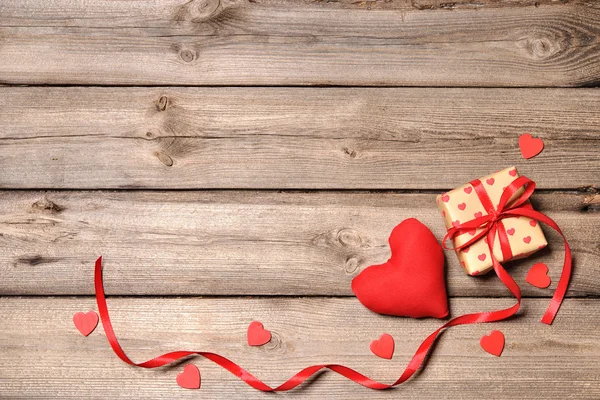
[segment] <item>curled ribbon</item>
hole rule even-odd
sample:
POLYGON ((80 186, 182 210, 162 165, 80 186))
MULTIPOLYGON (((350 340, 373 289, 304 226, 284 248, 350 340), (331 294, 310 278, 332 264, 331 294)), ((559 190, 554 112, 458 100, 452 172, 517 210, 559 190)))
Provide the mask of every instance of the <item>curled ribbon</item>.
MULTIPOLYGON (((288 391, 298 386, 323 369, 328 369, 367 388, 379 390, 388 389, 403 383, 413 376, 422 365, 433 344, 444 329, 454 326, 504 320, 515 314, 520 307, 521 295, 519 287, 492 254, 493 267, 499 277, 517 299, 517 305, 501 310, 468 314, 456 317, 445 323, 426 338, 421 344, 398 379, 390 384, 378 382, 351 368, 337 364, 322 364, 306 367, 278 386, 272 387, 264 383, 239 365, 225 357, 215 353, 199 351, 176 351, 164 354, 144 362, 135 363, 125 354, 117 339, 110 320, 102 279, 102 257, 98 258, 95 264, 94 283, 97 304, 102 324, 111 348, 120 359, 130 365, 145 368, 157 368, 191 356, 199 355, 210 360, 228 371, 253 388, 265 392, 288 391)), ((443 242, 465 230, 470 230, 483 226, 485 230, 474 238, 472 242, 486 234, 488 235, 488 243, 493 243, 495 233, 494 229, 502 218, 511 215, 522 215, 546 223, 562 235, 557 225, 548 217, 535 211, 517 207, 526 201, 535 187, 534 183, 526 178, 522 177, 514 181, 504 192, 497 210, 486 216, 450 229, 443 242), (511 197, 522 185, 527 185, 525 192, 511 207, 504 207, 511 197)), ((571 267, 571 257, 569 248, 565 238, 566 257, 562 275, 551 304, 542 321, 548 324, 552 322, 568 286, 571 267)))

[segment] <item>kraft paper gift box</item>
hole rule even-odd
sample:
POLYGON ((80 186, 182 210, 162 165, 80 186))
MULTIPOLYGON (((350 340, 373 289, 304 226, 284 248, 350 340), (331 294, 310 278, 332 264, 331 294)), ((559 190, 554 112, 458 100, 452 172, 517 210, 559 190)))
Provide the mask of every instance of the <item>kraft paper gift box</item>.
MULTIPOLYGON (((440 195, 436 199, 438 207, 441 211, 447 230, 455 224, 462 223, 472 220, 479 216, 488 214, 471 184, 468 183, 440 195)), ((513 255, 512 259, 523 258, 545 247, 547 242, 538 222, 529 218, 521 216, 503 218, 502 222, 506 230, 509 244, 513 255)), ((492 268, 492 262, 486 237, 485 236, 468 247, 456 251, 457 256, 466 273, 470 275, 477 275, 489 272, 492 268)), ((507 186, 519 176, 515 167, 510 167, 479 179, 495 207, 497 206, 504 189, 507 186)), ((455 237, 453 241, 453 247, 457 247, 467 242, 484 229, 479 228, 470 232, 466 232, 455 237)), ((494 257, 501 263, 509 260, 503 258, 498 235, 496 233, 493 248, 494 257)), ((509 205, 523 192, 522 188, 509 201, 509 205)), ((522 206, 531 208, 531 204, 527 202, 522 206)))

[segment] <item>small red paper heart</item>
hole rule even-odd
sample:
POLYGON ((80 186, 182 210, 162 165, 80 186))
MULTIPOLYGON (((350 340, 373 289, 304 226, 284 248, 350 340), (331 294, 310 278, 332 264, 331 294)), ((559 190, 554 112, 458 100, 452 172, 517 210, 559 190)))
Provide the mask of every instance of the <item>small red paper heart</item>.
POLYGON ((187 389, 199 389, 201 384, 201 380, 200 373, 197 367, 193 364, 189 364, 184 367, 184 371, 177 375, 176 380, 177 384, 181 387, 187 389))
POLYGON ((486 254, 485 254, 481 253, 483 254, 478 255, 478 259, 481 261, 484 261, 486 258, 486 254))
POLYGON ((403 221, 392 230, 389 239, 391 258, 385 264, 369 266, 352 280, 352 290, 363 305, 370 310, 380 314, 410 317, 416 318, 427 317, 444 318, 448 313, 448 307, 446 287, 444 277, 444 256, 442 248, 433 233, 423 224, 415 218, 410 218, 403 221))
POLYGON ((517 173, 518 172, 514 169, 509 171, 509 175, 515 177, 517 173))
POLYGON ((443 202, 448 202, 450 198, 449 195, 445 194, 444 193, 441 198, 443 202))
POLYGON ((527 244, 529 244, 531 241, 531 237, 529 236, 527 236, 523 238, 523 241, 527 244))
POLYGON ((247 332, 247 339, 248 345, 253 346, 259 346, 263 345, 267 343, 271 340, 271 332, 265 329, 264 328, 263 324, 257 321, 253 321, 249 326, 247 332))
POLYGON ((487 180, 486 178, 486 183, 491 186, 495 183, 495 179, 493 178, 488 178, 487 180))
POLYGON ((520 136, 519 141, 519 145, 522 156, 526 159, 529 159, 536 156, 543 150, 544 146, 543 141, 539 138, 533 138, 531 134, 525 133, 520 136))
POLYGON ((528 273, 526 277, 526 281, 532 285, 539 288, 546 288, 550 286, 551 280, 549 276, 547 275, 548 271, 548 267, 543 263, 537 263, 532 266, 528 273))
POLYGON ((533 227, 535 227, 537 225, 537 221, 532 219, 532 220, 529 221, 529 225, 533 227))
POLYGON ((460 210, 465 210, 466 206, 466 204, 465 203, 462 203, 458 204, 459 211, 460 210))
POLYGON ((473 188, 471 186, 467 186, 469 187, 466 187, 463 189, 465 193, 469 194, 471 193, 473 188))
POLYGON ((481 218, 483 216, 482 212, 476 212, 475 214, 474 212, 474 217, 477 218, 481 218))
POLYGON ((393 355, 395 345, 394 340, 392 336, 386 333, 383 333, 378 340, 373 340, 370 345, 370 349, 373 354, 381 358, 387 359, 391 359, 393 355))
POLYGON ((502 332, 497 330, 493 330, 490 334, 486 336, 482 336, 480 340, 480 345, 484 351, 488 352, 488 353, 499 357, 502 353, 505 343, 505 338, 502 332))
POLYGON ((506 231, 508 235, 512 235, 510 236, 514 235, 515 231, 515 228, 511 228, 506 231))
POLYGON ((83 335, 87 337, 90 333, 94 331, 99 321, 99 318, 96 312, 90 311, 86 313, 80 312, 76 313, 73 317, 73 322, 75 326, 80 332, 83 335))

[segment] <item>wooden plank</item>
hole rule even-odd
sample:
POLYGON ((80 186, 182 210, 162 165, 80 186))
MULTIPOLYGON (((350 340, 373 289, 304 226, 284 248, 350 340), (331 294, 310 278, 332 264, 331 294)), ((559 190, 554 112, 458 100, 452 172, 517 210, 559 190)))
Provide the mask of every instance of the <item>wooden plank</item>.
POLYGON ((443 2, 439 0, 404 0, 380 6, 374 1, 311 2, 281 1, 208 0, 128 1, 105 0, 94 2, 62 1, 59 6, 43 1, 3 0, 0 16, 0 83, 24 84, 175 85, 407 85, 430 86, 594 86, 600 81, 599 42, 600 11, 594 1, 519 1, 499 2, 494 0, 443 2))
MULTIPOLYGON (((384 317, 368 312, 354 299, 297 298, 293 299, 272 298, 268 299, 222 298, 210 299, 108 298, 115 329, 126 351, 134 360, 141 361, 167 351, 183 348, 217 352, 231 358, 271 385, 280 383, 302 368, 315 363, 342 363, 385 382, 397 379, 422 339, 440 325, 441 321, 384 317), (253 319, 261 320, 274 336, 272 342, 259 349, 245 345, 246 328, 253 319), (396 350, 392 361, 379 359, 369 352, 369 342, 385 331, 396 338, 396 350)), ((526 299, 521 316, 505 322, 452 328, 442 336, 424 371, 398 389, 387 391, 370 391, 329 372, 307 386, 282 396, 309 399, 388 399, 401 397, 425 399, 454 398, 469 399, 494 398, 592 399, 600 397, 599 370, 600 343, 593 333, 600 324, 599 299, 567 299, 553 325, 549 327, 538 322, 546 306, 546 300, 526 299), (501 329, 506 337, 506 348, 498 359, 483 352, 479 346, 479 338, 493 329, 501 329)), ((100 327, 86 339, 76 331, 71 322, 74 312, 96 308, 92 298, 0 298, 0 312, 4 319, 0 327, 0 389, 5 399, 38 399, 58 396, 65 399, 98 398, 141 398, 265 399, 271 396, 253 390, 209 361, 198 358, 192 361, 202 370, 202 388, 197 391, 182 390, 174 380, 183 365, 155 370, 135 369, 126 365, 113 354, 100 327)), ((452 310, 454 315, 511 306, 510 299, 453 299, 452 310)))
POLYGON ((581 186, 600 186, 600 91, 592 89, 475 89, 371 88, 367 89, 305 88, 0 88, 0 188, 224 188, 447 189, 511 165, 537 181, 540 188, 577 188, 581 186), (541 155, 525 162, 518 149, 518 136, 528 131, 542 138, 546 147, 541 155))
MULTIPOLYGON (((445 233, 440 214, 435 205, 435 194, 353 193, 334 192, 284 193, 243 191, 205 192, 177 191, 82 192, 73 191, 64 192, 0 191, 0 295, 38 294, 93 294, 93 263, 100 254, 105 257, 107 292, 111 294, 160 295, 318 295, 351 296, 350 282, 363 268, 385 262, 389 257, 388 237, 393 227, 405 218, 416 217, 428 226, 440 240, 445 233)), ((598 236, 600 230, 599 195, 553 194, 534 194, 534 206, 556 220, 568 237, 575 256, 575 270, 569 296, 596 296, 600 294, 600 259, 598 236)), ((534 262, 548 263, 554 288, 559 277, 564 255, 562 240, 546 228, 550 247, 529 258, 511 263, 508 268, 522 288, 525 296, 551 296, 554 291, 535 288, 525 282, 525 274, 534 262)), ((449 293, 453 296, 511 296, 493 274, 475 278, 466 276, 452 251, 447 251, 449 293)))

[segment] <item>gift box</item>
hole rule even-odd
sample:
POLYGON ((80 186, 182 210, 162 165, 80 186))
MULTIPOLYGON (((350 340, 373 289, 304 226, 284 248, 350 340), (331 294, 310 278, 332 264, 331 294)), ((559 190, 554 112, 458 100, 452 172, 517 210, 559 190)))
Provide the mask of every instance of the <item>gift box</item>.
MULTIPOLYGON (((493 207, 497 207, 503 192, 519 175, 515 167, 511 167, 470 182, 438 196, 436 200, 443 217, 447 230, 488 214, 490 204, 484 205, 486 194, 493 207)), ((504 237, 507 238, 511 256, 505 258, 505 252, 502 251, 499 234, 495 235, 494 243, 492 247, 495 258, 501 263, 512 259, 523 258, 543 248, 547 245, 546 239, 537 221, 523 216, 509 216, 502 219, 497 228, 504 230, 504 237)), ((486 235, 483 237, 470 245, 456 251, 457 256, 466 273, 470 275, 477 275, 489 272, 493 266, 486 235)), ((467 243, 484 229, 478 228, 460 234, 454 237, 453 244, 455 248, 467 243)), ((509 206, 523 193, 523 189, 519 189, 508 201, 509 206)), ((532 209, 532 205, 528 202, 521 206, 532 209)))

